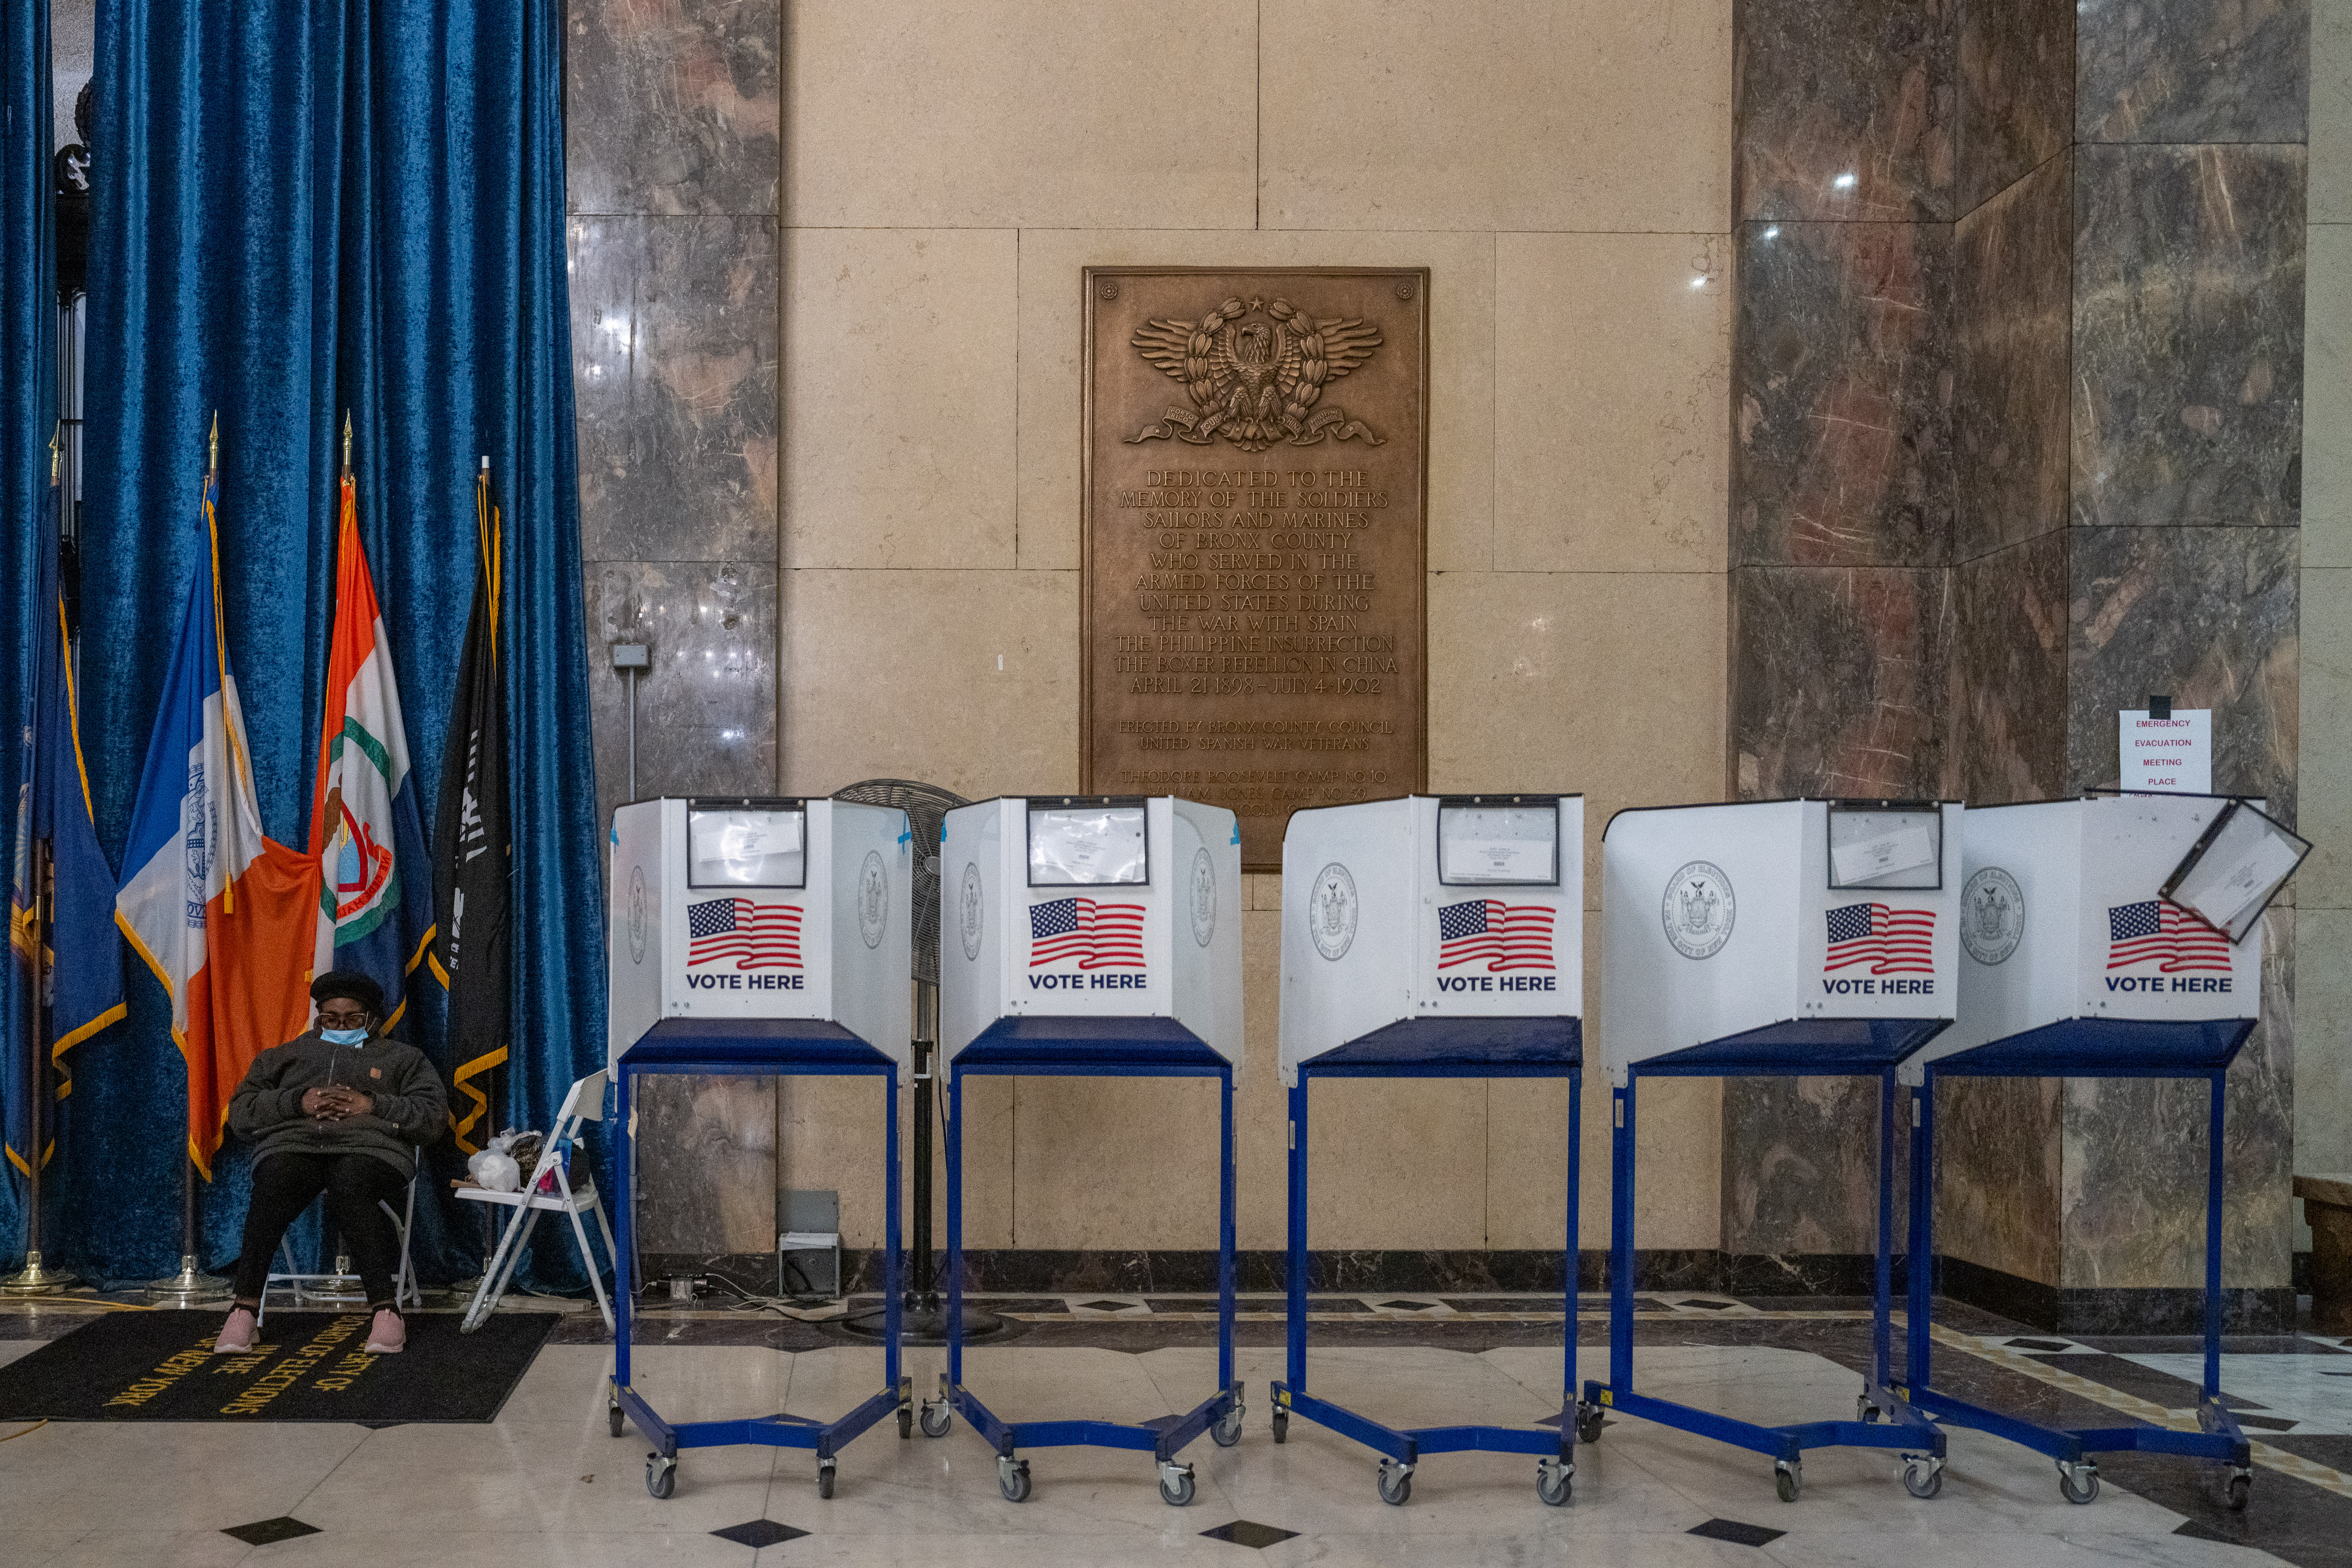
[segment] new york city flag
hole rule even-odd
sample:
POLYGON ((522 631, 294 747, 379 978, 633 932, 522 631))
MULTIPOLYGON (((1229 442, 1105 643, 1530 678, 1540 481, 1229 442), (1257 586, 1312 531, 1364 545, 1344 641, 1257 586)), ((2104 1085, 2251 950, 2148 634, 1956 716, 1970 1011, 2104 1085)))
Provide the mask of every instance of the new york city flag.
POLYGON ((309 844, 322 878, 310 964, 314 973, 355 969, 373 977, 383 989, 388 1022, 398 1020, 405 1007, 405 978, 423 959, 433 934, 432 902, 420 820, 390 647, 358 528, 354 479, 346 472, 341 485, 335 608, 309 844))
POLYGON ((173 1037, 187 1064, 188 1153, 208 1180, 233 1091, 256 1056, 302 1033, 309 1017, 308 979, 320 893, 315 859, 264 836, 245 728, 220 617, 215 474, 207 476, 197 525, 200 556, 145 761, 125 851, 125 875, 116 906, 116 923, 172 996, 173 1037))
MULTIPOLYGON (((71 1091, 66 1051, 124 1016, 120 944, 113 923, 115 882, 96 839, 79 740, 76 689, 59 584, 57 490, 53 483, 40 527, 37 668, 25 703, 25 758, 16 817, 10 929, 15 960, 30 970, 37 957, 46 995, 27 1003, 47 1005, 47 1052, 56 1069, 54 1093, 61 1100, 71 1091), (45 930, 37 917, 37 845, 45 845, 51 896, 45 930)), ((5 1062, 0 1064, 0 1133, 7 1164, 18 1174, 29 1174, 34 1154, 37 1076, 35 1061, 16 1029, 31 1026, 30 1006, 5 1034, 5 1062)), ((43 1163, 53 1151, 54 1134, 39 1140, 43 1163)))

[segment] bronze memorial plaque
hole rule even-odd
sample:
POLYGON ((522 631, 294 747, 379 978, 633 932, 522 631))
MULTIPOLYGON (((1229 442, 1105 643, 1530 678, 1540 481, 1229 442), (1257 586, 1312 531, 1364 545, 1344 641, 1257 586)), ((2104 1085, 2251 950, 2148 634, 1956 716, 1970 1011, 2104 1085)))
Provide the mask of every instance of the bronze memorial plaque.
POLYGON ((1245 870, 1278 871, 1287 815, 1300 807, 1402 795, 1425 787, 1425 488, 1428 384, 1426 269, 1276 268, 1252 270, 1100 268, 1086 270, 1086 425, 1082 636, 1082 788, 1101 795, 1176 794, 1237 812, 1245 870))

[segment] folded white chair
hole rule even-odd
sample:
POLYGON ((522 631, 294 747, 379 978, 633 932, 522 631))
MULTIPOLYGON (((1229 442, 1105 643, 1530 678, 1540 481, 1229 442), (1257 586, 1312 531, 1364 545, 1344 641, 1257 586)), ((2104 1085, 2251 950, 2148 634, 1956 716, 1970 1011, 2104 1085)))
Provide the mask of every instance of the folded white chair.
POLYGON ((593 1212, 609 1258, 617 1258, 613 1234, 593 1179, 583 1165, 583 1184, 575 1187, 559 1152, 559 1144, 577 1142, 583 1122, 603 1121, 606 1072, 599 1071, 572 1084, 535 1166, 526 1174, 520 1191, 506 1193, 471 1186, 457 1187, 457 1196, 467 1201, 502 1205, 512 1209, 463 1321, 460 1332, 472 1332, 495 1307, 505 1290, 541 1212, 567 1214, 581 1253, 583 1263, 608 1331, 614 1328, 614 1314, 581 1215, 593 1212), (540 1184, 552 1173, 553 1191, 541 1192, 540 1184))

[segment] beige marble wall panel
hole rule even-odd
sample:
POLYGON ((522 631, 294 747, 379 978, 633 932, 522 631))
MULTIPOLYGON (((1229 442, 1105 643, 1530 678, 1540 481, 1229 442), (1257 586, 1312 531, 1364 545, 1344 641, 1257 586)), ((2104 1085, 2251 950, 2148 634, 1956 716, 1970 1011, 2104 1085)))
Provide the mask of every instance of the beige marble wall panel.
POLYGON ((1311 266, 1428 267, 1431 270, 1431 407, 1428 554, 1432 570, 1484 568, 1491 563, 1495 462, 1495 237, 1486 234, 1313 233, 1026 230, 1020 236, 1020 565, 1074 569, 1079 563, 1083 384, 1081 269, 1087 266, 1145 265, 1224 267, 1311 266))
POLYGON ((1024 1078, 1014 1080, 1014 1246, 1025 1249, 1130 1248, 1214 1250, 1218 1240, 1219 1091, 1215 1080, 1189 1079, 1024 1078))
MULTIPOLYGON (((2352 728, 2345 721, 2352 710, 2352 569, 2306 569, 2301 574, 2300 653, 2297 816, 2299 831, 2315 846, 2293 883, 2294 903, 2301 909, 2352 910, 2352 728)), ((2311 979, 2313 971, 2298 970, 2299 975, 2311 979)))
POLYGON ((1077 784, 1076 710, 1077 578, 1069 572, 974 572, 809 569, 783 573, 783 788, 793 793, 824 793, 868 776, 925 779, 970 798, 1074 790, 1077 784))
POLYGON ((793 0, 785 15, 785 210, 793 226, 1093 226, 1251 227, 1255 222, 1258 0, 1196 0, 1176 7, 1123 0, 1024 0, 1024 5, 938 5, 935 0, 793 0))
POLYGON ((1597 906, 1601 836, 1612 813, 1624 806, 1724 799, 1725 603, 1723 576, 1708 574, 1473 573, 1436 574, 1431 582, 1431 783, 1441 792, 1559 788, 1585 794, 1587 905, 1597 906))
POLYGON ((1339 1079, 1318 1082, 1311 1092, 1309 1237, 1314 1249, 1444 1250, 1481 1249, 1492 1245, 1486 1236, 1485 1191, 1488 1156, 1487 1085, 1478 1079, 1339 1079))
POLYGON ((1495 239, 1495 565, 1515 571, 1719 572, 1724 569, 1729 451, 1730 247, 1726 237, 1699 234, 1504 234, 1495 239))
MULTIPOLYGON (((2314 225, 2308 229, 2305 279, 2302 561, 2306 567, 2352 568, 2352 224, 2314 225)), ((2315 146, 2311 166, 2315 181, 2323 163, 2315 146)))
POLYGON ((796 567, 1010 567, 1013 566, 1017 238, 1010 229, 799 229, 785 238, 783 497, 784 563, 796 567))
POLYGON ((1256 874, 1245 879, 1249 911, 1244 917, 1244 1060, 1236 1096, 1237 1245, 1245 1249, 1279 1249, 1287 1246, 1287 1098, 1279 1075, 1280 945, 1279 877, 1256 874))
POLYGON ((2352 0, 2311 0, 2308 142, 2310 153, 2307 198, 2309 221, 2315 225, 2352 223, 2352 0))
MULTIPOLYGON (((810 1077, 777 1079, 777 1181, 780 1188, 835 1190, 840 1194, 844 1244, 855 1247, 879 1247, 884 1237, 882 1089, 874 1079, 810 1077)), ((1013 1247, 1013 1154, 1014 1144, 1012 1081, 1004 1079, 971 1078, 965 1084, 964 1216, 968 1249, 1013 1247)), ((946 1248, 945 1121, 943 1114, 934 1120, 932 1247, 946 1248)), ((908 1246, 913 1245, 913 1086, 901 1086, 900 1116, 908 1246)))
MULTIPOLYGON (((1643 1085, 1640 1130, 1643 1157, 1636 1184, 1636 1241, 1642 1248, 1712 1249, 1719 1245, 1719 1173, 1720 1080, 1659 1079, 1643 1085)), ((1489 1083, 1485 1193, 1486 1247, 1498 1249, 1556 1249, 1564 1245, 1570 1084, 1561 1080, 1496 1080, 1489 1083)), ((1585 961, 1585 1052, 1580 1181, 1580 1250, 1605 1250, 1610 1245, 1612 1100, 1601 1055, 1598 998, 1600 946, 1597 918, 1588 912, 1585 961)))
MULTIPOLYGON (((2308 1047, 2298 1055, 2294 1089, 2294 1169, 2301 1173, 2352 1173, 2352 969, 2342 958, 2352 947, 2352 910, 2302 908, 2295 912, 2298 950, 2295 1028, 2298 1043, 2308 1047)), ((2303 1227, 2296 1247, 2306 1250, 2311 1245, 2308 1228, 2303 1227)))
POLYGON ((1490 0, 1472 6, 1447 0, 1290 0, 1263 7, 1262 222, 1273 228, 1721 231, 1728 226, 1732 73, 1731 0, 1490 0))

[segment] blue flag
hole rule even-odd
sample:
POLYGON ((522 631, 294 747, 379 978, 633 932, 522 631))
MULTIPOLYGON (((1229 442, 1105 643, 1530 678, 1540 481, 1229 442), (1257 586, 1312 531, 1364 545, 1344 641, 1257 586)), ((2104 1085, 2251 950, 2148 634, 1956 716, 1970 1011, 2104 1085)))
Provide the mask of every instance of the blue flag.
MULTIPOLYGON (((12 953, 28 970, 38 956, 46 981, 47 1054, 57 1065, 56 1096, 62 1100, 71 1090, 65 1052, 125 1016, 121 953, 114 915, 117 886, 97 841, 79 739, 76 688, 60 591, 57 489, 53 483, 40 529, 38 645, 33 680, 22 715, 25 758, 16 826, 10 927, 12 953), (36 845, 44 847, 53 896, 46 931, 38 924, 36 845)), ((37 1078, 29 1016, 12 1020, 0 1076, 0 1115, 7 1163, 17 1174, 29 1174, 34 1155, 37 1078)), ((54 1148, 54 1137, 43 1141, 43 1163, 54 1148)))

